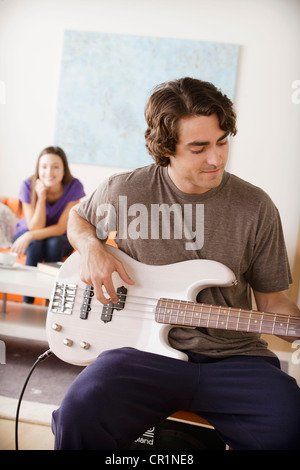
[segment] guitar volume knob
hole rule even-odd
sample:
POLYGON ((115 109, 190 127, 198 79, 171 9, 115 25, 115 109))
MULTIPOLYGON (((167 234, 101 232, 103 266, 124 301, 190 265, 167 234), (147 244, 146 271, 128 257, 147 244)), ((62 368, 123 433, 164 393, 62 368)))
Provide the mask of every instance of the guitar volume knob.
POLYGON ((72 346, 73 342, 73 341, 67 338, 64 338, 63 342, 64 344, 65 345, 69 347, 72 346))

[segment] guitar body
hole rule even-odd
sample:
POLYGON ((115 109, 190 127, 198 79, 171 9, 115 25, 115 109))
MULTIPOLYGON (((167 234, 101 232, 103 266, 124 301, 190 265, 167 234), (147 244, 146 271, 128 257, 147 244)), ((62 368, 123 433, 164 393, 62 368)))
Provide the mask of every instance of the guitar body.
POLYGON ((204 260, 191 260, 164 266, 155 266, 143 264, 134 260, 113 246, 106 246, 107 250, 122 262, 129 275, 135 282, 133 286, 127 285, 122 281, 117 273, 113 274, 114 289, 123 286, 128 290, 122 301, 121 309, 113 308, 108 322, 103 312, 103 305, 93 296, 86 295, 87 287, 79 278, 80 268, 80 255, 77 251, 69 257, 59 270, 48 310, 46 327, 49 346, 55 355, 66 362, 78 365, 86 365, 95 360, 100 353, 106 350, 124 347, 131 347, 145 351, 184 360, 187 356, 180 351, 173 349, 168 342, 168 334, 172 325, 161 324, 155 321, 155 310, 158 299, 168 297, 172 299, 195 301, 198 293, 205 288, 215 286, 232 286, 235 281, 235 277, 231 270, 222 264, 214 261, 204 260), (83 305, 85 314, 81 319, 83 305))

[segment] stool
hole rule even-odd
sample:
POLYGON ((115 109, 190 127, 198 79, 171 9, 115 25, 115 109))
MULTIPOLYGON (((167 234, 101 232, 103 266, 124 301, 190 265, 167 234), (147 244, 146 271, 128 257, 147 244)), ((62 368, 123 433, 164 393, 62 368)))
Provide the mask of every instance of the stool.
POLYGON ((181 410, 171 415, 168 419, 169 419, 182 422, 189 424, 193 424, 212 429, 214 429, 214 427, 207 421, 196 414, 194 413, 183 410, 181 410))

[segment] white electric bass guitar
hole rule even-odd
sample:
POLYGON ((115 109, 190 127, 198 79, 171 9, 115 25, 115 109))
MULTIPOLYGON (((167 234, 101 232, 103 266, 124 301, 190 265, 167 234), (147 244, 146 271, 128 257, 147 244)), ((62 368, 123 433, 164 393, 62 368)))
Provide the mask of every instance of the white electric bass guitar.
POLYGON ((205 288, 215 286, 229 287, 236 284, 235 277, 231 270, 219 262, 207 260, 190 260, 163 266, 146 265, 134 260, 118 249, 107 245, 105 249, 122 262, 128 274, 134 281, 135 285, 125 285, 117 273, 113 273, 113 282, 118 295, 119 303, 103 305, 95 298, 93 287, 85 284, 79 279, 80 265, 80 254, 76 251, 66 260, 58 272, 48 310, 46 328, 49 345, 53 353, 65 362, 84 366, 95 360, 100 353, 106 350, 123 347, 130 347, 183 360, 187 359, 186 354, 171 347, 168 341, 168 333, 173 326, 196 327, 207 327, 211 328, 300 337, 300 317, 253 311, 235 308, 202 304, 196 302, 197 294, 205 288))

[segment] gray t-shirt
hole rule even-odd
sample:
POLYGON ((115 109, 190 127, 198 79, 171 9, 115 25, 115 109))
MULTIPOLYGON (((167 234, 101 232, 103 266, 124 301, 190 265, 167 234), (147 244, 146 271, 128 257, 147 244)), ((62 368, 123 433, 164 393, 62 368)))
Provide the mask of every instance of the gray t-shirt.
MULTIPOLYGON (((278 211, 269 197, 264 191, 225 171, 221 184, 217 187, 202 194, 186 194, 179 190, 169 177, 167 168, 153 164, 133 171, 112 176, 93 193, 90 198, 80 203, 79 214, 97 228, 99 238, 105 239, 102 223, 107 205, 114 206, 114 213, 107 231, 115 229, 117 233, 115 240, 119 248, 131 257, 145 264, 164 265, 191 259, 205 259, 218 261, 229 267, 234 273, 238 282, 234 287, 217 287, 207 288, 200 292, 197 300, 206 304, 252 309, 251 288, 260 292, 276 292, 288 289, 291 277, 280 218, 278 211), (158 217, 165 209, 165 215, 158 217), (154 222, 160 220, 160 227, 154 222)), ((221 330, 210 328, 189 328, 175 327, 170 331, 169 338, 171 346, 177 349, 199 353, 214 357, 225 357, 231 355, 256 355, 273 356, 266 342, 256 333, 221 330)))

